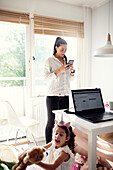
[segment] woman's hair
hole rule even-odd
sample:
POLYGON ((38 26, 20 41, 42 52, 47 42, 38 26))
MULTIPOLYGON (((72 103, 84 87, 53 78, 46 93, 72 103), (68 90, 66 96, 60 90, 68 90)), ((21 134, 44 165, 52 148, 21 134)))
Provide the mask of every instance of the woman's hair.
MULTIPOLYGON (((58 47, 62 44, 68 45, 67 44, 67 42, 63 39, 61 37, 57 37, 54 45, 53 54, 54 56, 57 52, 56 47, 58 47)), ((64 57, 67 65, 67 58, 64 54, 64 57)))
POLYGON ((61 126, 57 125, 59 127, 63 129, 63 131, 64 129, 66 133, 66 137, 70 136, 70 138, 67 144, 68 144, 69 147, 72 152, 73 153, 74 153, 74 149, 75 145, 74 142, 75 144, 74 139, 75 136, 77 136, 73 133, 72 128, 70 125, 69 128, 65 126, 61 126))

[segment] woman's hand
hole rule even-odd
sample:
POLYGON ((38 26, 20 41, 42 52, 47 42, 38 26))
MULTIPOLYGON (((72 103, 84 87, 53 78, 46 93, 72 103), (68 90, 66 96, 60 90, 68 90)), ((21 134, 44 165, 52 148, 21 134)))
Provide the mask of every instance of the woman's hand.
POLYGON ((56 77, 57 76, 62 73, 70 69, 70 64, 65 64, 67 65, 62 65, 55 73, 56 77))
POLYGON ((70 65, 69 71, 70 70, 71 71, 70 75, 73 76, 74 76, 75 71, 73 67, 73 65, 70 65))
POLYGON ((74 69, 73 66, 73 65, 69 65, 69 69, 72 73, 74 69))

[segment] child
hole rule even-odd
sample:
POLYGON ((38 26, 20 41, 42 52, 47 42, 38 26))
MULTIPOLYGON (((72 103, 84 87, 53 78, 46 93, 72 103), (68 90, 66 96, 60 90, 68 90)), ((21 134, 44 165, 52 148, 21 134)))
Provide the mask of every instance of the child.
POLYGON ((49 170, 69 170, 71 169, 71 165, 73 165, 75 161, 74 154, 74 138, 75 136, 73 132, 72 131, 72 126, 71 128, 70 123, 66 123, 63 121, 58 122, 60 123, 56 122, 57 127, 56 125, 54 132, 55 132, 54 136, 54 140, 48 144, 43 147, 47 149, 48 149, 48 155, 45 161, 46 162, 41 162, 36 165, 35 168, 37 165, 37 170, 39 169, 38 165, 39 166, 44 169, 49 170))

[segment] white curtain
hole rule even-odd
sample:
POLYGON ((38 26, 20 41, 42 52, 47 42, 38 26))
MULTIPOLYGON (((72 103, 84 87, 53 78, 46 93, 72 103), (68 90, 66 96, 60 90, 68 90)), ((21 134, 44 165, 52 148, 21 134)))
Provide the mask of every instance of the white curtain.
MULTIPOLYGON (((92 23, 91 19, 92 17, 92 13, 91 8, 85 7, 83 8, 84 14, 84 36, 83 49, 83 53, 82 55, 82 51, 78 50, 79 62, 78 61, 79 65, 79 76, 80 76, 78 81, 80 89, 81 88, 89 87, 90 86, 91 76, 91 46, 92 48, 91 43, 91 36, 92 28, 91 23, 92 23)), ((82 46, 82 41, 80 40, 79 39, 78 48, 80 48, 80 43, 82 46)))

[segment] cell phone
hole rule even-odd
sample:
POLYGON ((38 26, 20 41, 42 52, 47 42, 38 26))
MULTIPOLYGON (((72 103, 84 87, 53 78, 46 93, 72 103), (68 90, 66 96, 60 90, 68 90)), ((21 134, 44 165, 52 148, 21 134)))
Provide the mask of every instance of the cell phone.
POLYGON ((75 60, 69 60, 67 64, 68 64, 72 65, 74 61, 75 60))

